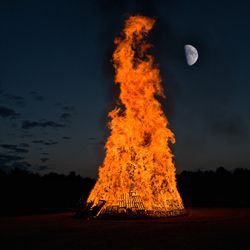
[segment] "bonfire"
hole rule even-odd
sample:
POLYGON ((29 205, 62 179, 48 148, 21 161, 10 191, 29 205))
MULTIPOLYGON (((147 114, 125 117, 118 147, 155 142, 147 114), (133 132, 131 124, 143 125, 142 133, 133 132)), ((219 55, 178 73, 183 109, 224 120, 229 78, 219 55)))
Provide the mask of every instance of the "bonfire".
POLYGON ((148 50, 151 46, 147 39, 148 32, 151 30, 155 22, 154 19, 142 16, 132 16, 127 19, 121 36, 115 39, 116 48, 113 54, 113 58, 115 73, 115 84, 119 84, 120 88, 119 100, 115 109, 109 113, 110 121, 108 125, 111 132, 105 145, 106 155, 103 163, 99 168, 99 173, 97 181, 87 200, 87 204, 88 210, 93 212, 97 216, 139 216, 162 217, 182 214, 184 210, 183 203, 177 188, 175 175, 176 169, 173 160, 173 154, 169 146, 170 143, 175 143, 175 137, 169 126, 167 118, 157 97, 157 96, 164 97, 159 68, 155 65, 153 56, 148 53, 148 50))

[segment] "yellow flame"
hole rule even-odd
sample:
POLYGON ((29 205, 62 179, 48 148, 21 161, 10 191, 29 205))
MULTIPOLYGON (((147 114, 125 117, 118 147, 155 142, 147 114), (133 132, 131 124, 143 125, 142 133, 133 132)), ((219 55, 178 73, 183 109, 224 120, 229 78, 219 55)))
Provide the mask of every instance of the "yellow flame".
POLYGON ((159 73, 159 69, 153 65, 153 57, 145 53, 151 45, 144 41, 144 37, 153 27, 155 20, 151 18, 140 16, 131 16, 126 21, 122 36, 115 39, 116 49, 113 54, 113 58, 115 71, 115 83, 120 84, 120 97, 121 105, 109 113, 111 120, 109 123, 111 134, 108 138, 105 146, 106 154, 103 164, 99 169, 99 176, 96 184, 88 198, 88 202, 92 202, 96 206, 99 200, 106 200, 105 207, 119 205, 122 196, 129 194, 132 191, 140 197, 146 210, 153 210, 157 209, 168 211, 172 209, 183 209, 183 203, 176 187, 175 168, 173 161, 173 155, 168 144, 169 142, 174 143, 175 139, 174 135, 168 127, 168 121, 162 110, 161 105, 155 97, 157 95, 164 96, 159 73))

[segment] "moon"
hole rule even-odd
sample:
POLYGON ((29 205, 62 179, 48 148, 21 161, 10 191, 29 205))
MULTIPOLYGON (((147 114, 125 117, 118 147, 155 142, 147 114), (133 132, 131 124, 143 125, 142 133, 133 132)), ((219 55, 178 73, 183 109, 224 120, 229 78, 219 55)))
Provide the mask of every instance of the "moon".
POLYGON ((194 65, 198 59, 198 53, 197 49, 194 46, 187 44, 184 47, 184 48, 186 59, 187 64, 190 66, 194 65))

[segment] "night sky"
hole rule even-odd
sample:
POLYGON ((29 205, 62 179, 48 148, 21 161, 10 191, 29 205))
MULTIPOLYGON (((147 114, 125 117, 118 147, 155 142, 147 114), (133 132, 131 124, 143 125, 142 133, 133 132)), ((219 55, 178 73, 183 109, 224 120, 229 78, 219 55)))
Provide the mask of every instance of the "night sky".
POLYGON ((51 171, 66 174, 73 171, 84 176, 96 177, 98 167, 104 159, 104 144, 109 132, 107 128, 107 113, 115 107, 117 96, 119 92, 113 81, 114 74, 111 59, 114 48, 113 39, 120 34, 125 19, 130 15, 140 14, 155 17, 157 22, 149 37, 150 41, 154 46, 151 52, 160 68, 166 97, 160 100, 170 122, 170 127, 176 135, 176 143, 173 148, 178 173, 184 170, 213 169, 222 166, 230 170, 241 167, 250 169, 250 145, 249 141, 250 123, 250 76, 249 67, 250 47, 249 16, 250 4, 246 1, 218 1, 214 0, 206 1, 109 1, 97 0, 87 1, 43 0, 39 1, 1 0, 0 7, 0 168, 6 171, 18 167, 43 174, 51 171), (184 44, 193 44, 199 50, 199 60, 192 68, 185 63, 184 44))

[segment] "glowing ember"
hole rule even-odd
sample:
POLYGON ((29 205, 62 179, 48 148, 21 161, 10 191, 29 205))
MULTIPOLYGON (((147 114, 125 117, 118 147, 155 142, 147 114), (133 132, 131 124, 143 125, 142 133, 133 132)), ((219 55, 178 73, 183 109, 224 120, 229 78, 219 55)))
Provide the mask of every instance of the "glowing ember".
POLYGON ((150 45, 143 39, 153 26, 156 20, 141 16, 132 16, 126 21, 122 36, 114 40, 117 47, 113 55, 115 74, 115 82, 120 85, 121 92, 119 97, 121 105, 109 113, 110 121, 109 126, 111 133, 105 145, 106 155, 103 165, 99 168, 99 176, 96 184, 89 196, 87 201, 90 207, 100 207, 99 214, 118 213, 122 214, 131 213, 143 213, 144 215, 161 216, 173 215, 183 210, 183 203, 176 187, 175 168, 173 161, 173 155, 167 143, 175 143, 174 135, 168 127, 168 121, 162 110, 160 103, 154 96, 164 96, 159 73, 159 69, 153 64, 153 57, 145 53, 150 45))

